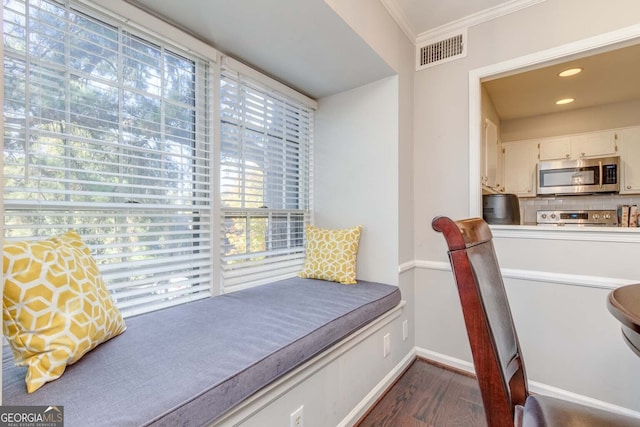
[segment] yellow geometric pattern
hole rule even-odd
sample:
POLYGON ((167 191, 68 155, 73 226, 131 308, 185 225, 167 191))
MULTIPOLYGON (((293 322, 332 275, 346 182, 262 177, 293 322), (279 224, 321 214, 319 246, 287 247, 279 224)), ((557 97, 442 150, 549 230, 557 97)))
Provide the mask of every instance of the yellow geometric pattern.
POLYGON ((16 365, 28 367, 25 380, 29 394, 48 382, 60 377, 67 366, 76 362, 91 349, 124 331, 126 326, 105 285, 90 251, 76 232, 69 232, 61 236, 40 241, 8 242, 3 247, 4 292, 3 301, 3 332, 12 349, 16 365))
POLYGON ((345 229, 324 229, 308 225, 306 229, 306 255, 303 270, 299 273, 299 277, 319 279, 338 282, 344 284, 356 284, 356 261, 362 225, 345 229))

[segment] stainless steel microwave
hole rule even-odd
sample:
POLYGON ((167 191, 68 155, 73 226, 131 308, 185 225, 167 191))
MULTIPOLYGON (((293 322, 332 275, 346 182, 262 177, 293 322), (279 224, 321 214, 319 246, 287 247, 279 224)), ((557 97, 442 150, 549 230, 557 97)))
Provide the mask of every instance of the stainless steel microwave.
POLYGON ((620 184, 620 162, 619 157, 596 158, 573 160, 560 160, 542 161, 538 163, 537 194, 542 195, 553 195, 607 193, 619 192, 620 184))

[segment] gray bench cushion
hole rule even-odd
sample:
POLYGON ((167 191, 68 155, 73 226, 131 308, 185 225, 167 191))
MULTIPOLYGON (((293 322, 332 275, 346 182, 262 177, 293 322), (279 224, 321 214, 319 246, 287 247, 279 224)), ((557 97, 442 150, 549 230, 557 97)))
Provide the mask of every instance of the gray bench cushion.
POLYGON ((65 427, 82 426, 201 425, 214 420, 247 397, 400 303, 400 292, 396 286, 361 281, 356 285, 346 285, 310 279, 293 278, 258 287, 207 299, 127 319, 127 331, 85 355, 78 363, 69 367, 61 378, 47 384, 31 395, 27 395, 24 379, 26 369, 13 366, 12 354, 5 349, 3 360, 3 405, 64 405, 65 427))

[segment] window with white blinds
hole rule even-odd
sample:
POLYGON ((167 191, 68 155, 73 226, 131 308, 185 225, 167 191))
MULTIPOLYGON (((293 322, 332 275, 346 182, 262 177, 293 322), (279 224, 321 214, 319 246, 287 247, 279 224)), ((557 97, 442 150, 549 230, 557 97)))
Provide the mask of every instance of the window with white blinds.
POLYGON ((214 278, 213 264, 212 209, 212 125, 211 121, 212 63, 93 12, 88 13, 67 1, 43 0, 5 0, 3 4, 4 46, 4 237, 6 241, 47 237, 75 229, 89 246, 118 305, 126 316, 209 296, 214 278))
POLYGON ((274 90, 228 67, 223 67, 220 92, 221 139, 220 146, 221 238, 223 288, 227 291, 292 276, 301 270, 304 259, 304 226, 310 222, 311 206, 311 160, 313 129, 313 109, 274 90))

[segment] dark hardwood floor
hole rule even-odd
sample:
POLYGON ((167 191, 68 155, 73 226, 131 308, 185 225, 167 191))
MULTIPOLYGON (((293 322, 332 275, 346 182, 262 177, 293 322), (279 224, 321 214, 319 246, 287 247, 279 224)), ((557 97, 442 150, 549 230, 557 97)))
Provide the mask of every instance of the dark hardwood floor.
POLYGON ((414 362, 365 417, 358 423, 357 427, 445 427, 449 426, 480 427, 486 427, 486 423, 479 388, 474 377, 447 369, 423 360, 419 359, 414 362))

